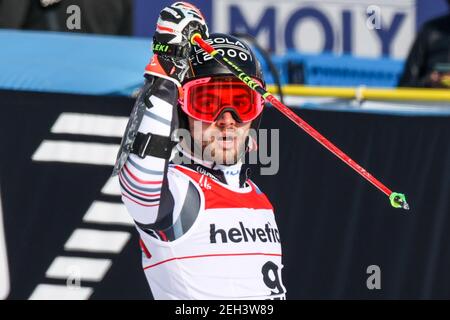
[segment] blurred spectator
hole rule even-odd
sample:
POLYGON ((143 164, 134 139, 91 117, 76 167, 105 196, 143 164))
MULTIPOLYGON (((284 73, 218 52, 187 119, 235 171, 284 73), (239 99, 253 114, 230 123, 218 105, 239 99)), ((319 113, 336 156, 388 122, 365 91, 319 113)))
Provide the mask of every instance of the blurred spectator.
MULTIPOLYGON (((410 52, 406 62, 403 74, 399 82, 399 86, 404 87, 423 87, 446 88, 450 88, 450 12, 447 15, 431 20, 424 25, 419 32, 410 52)), ((449 7, 450 5, 450 0, 447 0, 449 7)))
POLYGON ((6 28, 36 30, 59 31, 105 34, 124 35, 131 35, 132 31, 132 0, 0 0, 0 28, 6 28), (66 23, 71 14, 67 12, 67 8, 72 5, 77 5, 80 9, 80 29, 69 30, 66 23))

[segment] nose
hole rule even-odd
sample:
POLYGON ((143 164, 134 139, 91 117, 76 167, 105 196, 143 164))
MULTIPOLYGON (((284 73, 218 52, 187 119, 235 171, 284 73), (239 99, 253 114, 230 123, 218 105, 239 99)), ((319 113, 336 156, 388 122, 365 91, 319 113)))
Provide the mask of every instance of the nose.
POLYGON ((225 111, 227 112, 224 112, 218 117, 216 121, 216 125, 220 127, 228 127, 236 124, 236 121, 230 111, 225 111))

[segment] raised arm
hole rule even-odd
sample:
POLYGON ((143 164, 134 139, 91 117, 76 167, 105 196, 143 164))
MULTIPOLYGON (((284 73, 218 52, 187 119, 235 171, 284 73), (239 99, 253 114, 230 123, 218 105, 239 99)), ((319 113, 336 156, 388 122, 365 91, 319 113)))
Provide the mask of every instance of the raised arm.
POLYGON ((177 106, 179 88, 186 74, 190 71, 188 58, 190 50, 189 36, 194 32, 199 32, 204 36, 208 36, 207 26, 199 10, 189 4, 181 2, 177 2, 161 11, 153 41, 153 58, 146 68, 145 73, 147 80, 138 97, 122 142, 122 152, 116 164, 116 171, 118 172, 123 201, 138 226, 142 228, 152 228, 162 224, 167 226, 166 218, 173 208, 174 200, 169 190, 167 173, 169 160, 172 148, 176 144, 171 139, 172 132, 178 127, 177 106), (132 153, 127 154, 130 148, 132 153))

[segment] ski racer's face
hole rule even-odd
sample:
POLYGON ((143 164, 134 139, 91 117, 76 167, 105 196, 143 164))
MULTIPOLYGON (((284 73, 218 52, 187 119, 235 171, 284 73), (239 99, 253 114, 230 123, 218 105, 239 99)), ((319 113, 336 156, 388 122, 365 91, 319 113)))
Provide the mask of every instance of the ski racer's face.
POLYGON ((201 146, 202 153, 201 158, 208 161, 213 161, 217 164, 233 164, 237 162, 240 155, 245 152, 245 142, 251 126, 251 121, 244 123, 236 121, 230 111, 225 111, 213 123, 203 122, 188 116, 191 136, 197 146, 201 146))

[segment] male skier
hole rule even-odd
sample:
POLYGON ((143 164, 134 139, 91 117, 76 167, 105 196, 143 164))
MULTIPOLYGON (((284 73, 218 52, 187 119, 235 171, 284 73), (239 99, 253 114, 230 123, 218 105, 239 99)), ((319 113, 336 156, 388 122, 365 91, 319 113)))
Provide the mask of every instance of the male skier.
POLYGON ((260 65, 248 45, 236 38, 225 34, 208 34, 208 28, 200 11, 190 3, 178 2, 161 10, 153 43, 154 56, 145 69, 146 82, 137 100, 124 136, 115 171, 119 176, 123 201, 134 221, 140 236, 144 271, 155 299, 285 299, 286 291, 281 279, 282 261, 281 244, 272 206, 268 199, 248 177, 243 163, 246 152, 255 147, 255 142, 249 138, 250 129, 257 129, 264 105, 262 98, 189 40, 194 33, 199 34, 260 84, 264 84, 260 65), (176 140, 177 129, 187 128, 188 135, 176 140))

